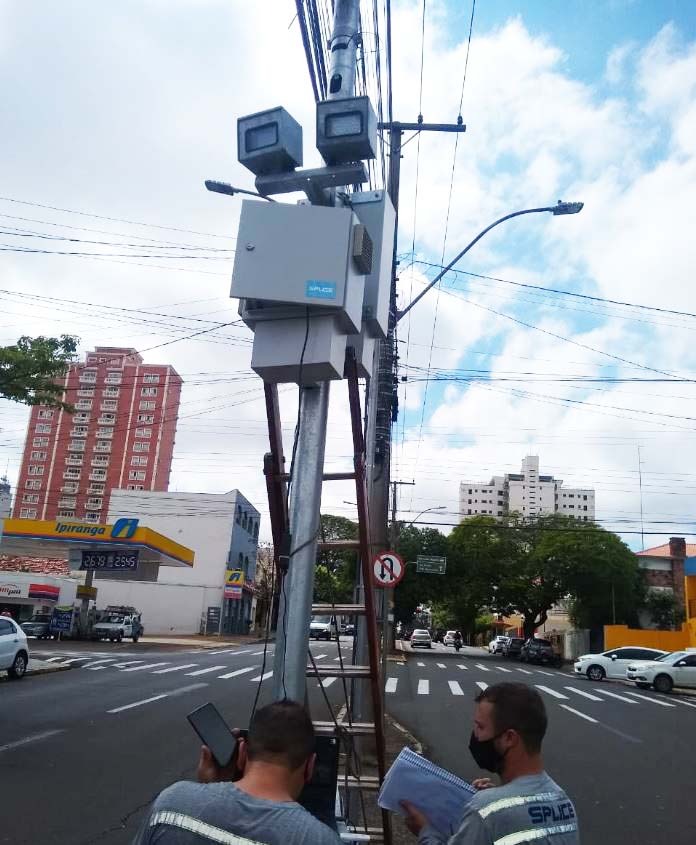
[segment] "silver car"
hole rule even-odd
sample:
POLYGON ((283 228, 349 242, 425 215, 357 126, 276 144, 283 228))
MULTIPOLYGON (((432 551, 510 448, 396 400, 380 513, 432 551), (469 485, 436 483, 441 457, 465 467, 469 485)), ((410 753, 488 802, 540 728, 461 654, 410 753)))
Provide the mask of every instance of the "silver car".
POLYGON ((425 629, 415 629, 411 636, 410 642, 412 648, 421 647, 432 649, 432 640, 429 632, 425 629))

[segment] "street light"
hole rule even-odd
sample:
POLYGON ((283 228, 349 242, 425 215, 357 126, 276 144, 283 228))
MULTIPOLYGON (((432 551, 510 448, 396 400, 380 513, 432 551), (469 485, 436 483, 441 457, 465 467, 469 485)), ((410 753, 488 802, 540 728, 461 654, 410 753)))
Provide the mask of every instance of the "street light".
POLYGON ((576 214, 582 210, 584 203, 580 202, 563 202, 559 200, 556 206, 542 207, 522 210, 504 216, 495 221, 481 232, 446 266, 438 274, 405 309, 398 311, 396 318, 397 322, 403 318, 425 294, 441 280, 479 240, 493 228, 510 219, 523 215, 535 213, 549 212, 556 216, 562 216, 576 214))
POLYGON ((415 518, 408 523, 409 527, 413 525, 420 517, 426 513, 437 511, 445 510, 446 506, 436 506, 428 508, 419 513, 415 518))

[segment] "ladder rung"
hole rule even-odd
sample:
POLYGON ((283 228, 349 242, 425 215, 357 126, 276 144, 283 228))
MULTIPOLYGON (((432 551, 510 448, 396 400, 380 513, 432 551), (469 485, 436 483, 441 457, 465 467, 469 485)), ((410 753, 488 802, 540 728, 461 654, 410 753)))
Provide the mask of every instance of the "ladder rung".
MULTIPOLYGON (((355 736, 365 736, 374 734, 375 730, 374 723, 366 722, 353 722, 351 725, 346 722, 339 722, 339 727, 342 732, 355 736)), ((316 733, 323 734, 333 734, 337 728, 333 721, 314 721, 313 724, 316 733)))
POLYGON ((342 670, 339 666, 334 667, 328 666, 317 666, 316 668, 311 665, 307 667, 307 676, 323 678, 334 677, 359 678, 371 678, 371 671, 369 666, 346 664, 342 670))
POLYGON ((369 827, 367 829, 361 828, 350 830, 344 835, 341 836, 344 841, 369 841, 370 844, 375 843, 378 845, 385 842, 383 828, 369 827), (355 839, 351 839, 351 836, 355 836, 355 839))
POLYGON ((319 542, 317 545, 318 549, 322 551, 339 550, 360 550, 360 540, 340 540, 338 541, 333 541, 319 542))
MULTIPOLYGON (((324 473, 322 477, 323 481, 338 481, 355 480, 355 472, 334 472, 332 473, 324 473)), ((290 473, 284 473, 275 477, 282 481, 290 481, 290 473)))
POLYGON ((328 614, 337 615, 364 615, 366 611, 365 605, 355 604, 336 604, 332 605, 322 604, 314 604, 312 607, 312 615, 328 614))
POLYGON ((359 778, 349 775, 347 778, 339 772, 337 783, 338 787, 347 787, 350 789, 361 789, 375 791, 379 790, 381 786, 380 779, 376 776, 363 776, 359 778))

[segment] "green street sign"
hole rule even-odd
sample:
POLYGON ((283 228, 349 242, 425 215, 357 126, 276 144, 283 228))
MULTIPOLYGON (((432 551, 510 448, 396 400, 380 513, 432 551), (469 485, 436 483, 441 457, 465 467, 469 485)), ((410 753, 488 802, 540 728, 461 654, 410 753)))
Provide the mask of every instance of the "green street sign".
POLYGON ((416 565, 416 570, 418 573, 429 574, 437 574, 444 575, 446 571, 446 557, 436 557, 424 556, 418 555, 416 565))

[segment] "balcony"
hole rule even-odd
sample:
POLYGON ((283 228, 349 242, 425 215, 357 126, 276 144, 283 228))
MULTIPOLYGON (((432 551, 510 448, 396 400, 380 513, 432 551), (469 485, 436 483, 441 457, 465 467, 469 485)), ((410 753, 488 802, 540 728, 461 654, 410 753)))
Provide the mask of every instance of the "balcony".
POLYGON ((113 429, 98 429, 95 435, 99 438, 109 439, 113 437, 113 429))
POLYGON ((97 485, 92 485, 87 489, 87 493, 89 494, 103 496, 104 494, 104 484, 95 484, 97 485))
POLYGON ((101 509, 103 502, 102 498, 88 498, 86 505, 86 507, 94 510, 101 509))
POLYGON ((76 498, 60 498, 58 501, 58 507, 63 508, 74 509, 76 505, 76 498))
POLYGON ((70 430, 70 437, 87 437, 88 431, 86 427, 77 427, 79 428, 74 428, 70 430))
POLYGON ((116 398, 119 396, 120 392, 118 388, 108 387, 103 390, 103 396, 106 398, 116 398))
POLYGON ((100 410, 103 412, 115 412, 118 410, 117 406, 117 402, 113 401, 103 401, 100 406, 100 410))
POLYGON ((78 483, 69 483, 64 485, 60 489, 61 493, 68 494, 78 494, 78 483))
POLYGON ((108 385, 119 385, 123 382, 120 376, 116 377, 111 376, 107 376, 104 383, 108 385))
POLYGON ((80 375, 79 380, 80 384, 96 384, 97 377, 95 373, 89 373, 85 372, 80 375))
POLYGON ((99 425, 110 426, 115 425, 116 421, 115 415, 110 416, 112 417, 106 416, 100 416, 97 421, 99 425))
POLYGON ((96 452, 102 452, 107 453, 111 452, 111 443, 96 443, 94 450, 96 452))
POLYGON ((96 457, 93 457, 90 464, 94 467, 107 467, 109 463, 110 458, 105 456, 100 456, 96 457))
POLYGON ((93 397, 94 393, 94 387, 89 389, 77 389, 77 397, 93 397))
POLYGON ((75 407, 77 411, 90 411, 92 408, 92 401, 83 399, 76 403, 75 407))
POLYGON ((106 481, 106 471, 94 470, 89 474, 89 479, 92 481, 106 481))
POLYGON ((85 449, 85 441, 72 441, 68 446, 68 451, 77 452, 83 452, 85 449))
POLYGON ((63 474, 63 479, 66 480, 79 481, 82 474, 78 471, 72 470, 66 470, 63 474))
POLYGON ((83 456, 71 455, 66 458, 66 465, 79 466, 81 467, 83 464, 83 456))

